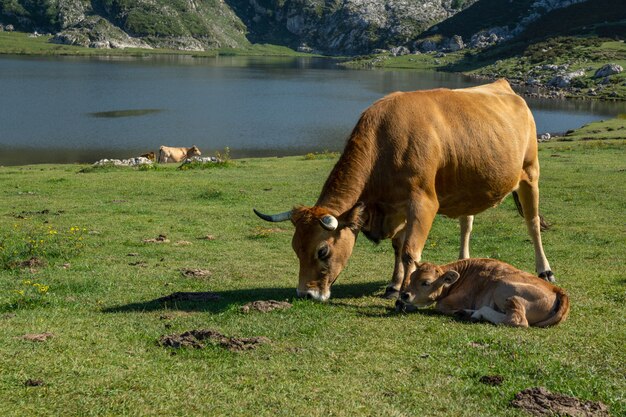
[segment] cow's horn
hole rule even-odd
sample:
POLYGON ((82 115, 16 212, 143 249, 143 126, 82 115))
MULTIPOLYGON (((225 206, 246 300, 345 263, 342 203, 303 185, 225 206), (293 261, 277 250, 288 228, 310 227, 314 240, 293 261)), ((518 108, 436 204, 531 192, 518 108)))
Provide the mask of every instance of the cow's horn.
POLYGON ((259 217, 264 220, 271 222, 280 222, 289 220, 291 218, 292 212, 291 210, 286 212, 281 213, 272 215, 267 215, 260 212, 253 208, 254 213, 259 217))
POLYGON ((324 215, 320 220, 321 225, 326 229, 331 231, 335 230, 338 226, 338 221, 334 216, 330 215, 324 215))

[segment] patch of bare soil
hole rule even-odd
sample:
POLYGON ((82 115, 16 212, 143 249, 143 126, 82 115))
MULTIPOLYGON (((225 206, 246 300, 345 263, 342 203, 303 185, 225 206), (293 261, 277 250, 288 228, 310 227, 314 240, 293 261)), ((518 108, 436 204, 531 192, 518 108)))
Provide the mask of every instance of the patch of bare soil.
POLYGON ((176 292, 161 298, 155 300, 160 302, 185 301, 199 302, 214 301, 221 299, 221 298, 218 294, 211 292, 176 292))
POLYGON ((248 313, 254 310, 259 311, 265 313, 278 309, 289 309, 293 305, 285 301, 280 301, 270 300, 264 301, 260 300, 258 301, 254 301, 246 304, 239 309, 244 313, 248 313))
POLYGON ((13 318, 17 316, 15 313, 6 313, 2 315, 1 314, 0 319, 5 320, 7 320, 13 318))
POLYGON ((32 387, 43 386, 44 384, 43 380, 37 379, 28 379, 24 382, 24 386, 28 387, 32 387))
POLYGON ((147 262, 143 261, 138 261, 134 262, 131 262, 127 265, 134 266, 139 266, 144 267, 142 266, 147 266, 147 262))
POLYGON ((501 385, 504 381, 504 377, 500 375, 485 375, 480 378, 479 381, 480 382, 487 385, 493 386, 497 386, 501 385))
POLYGON ((54 334, 53 334, 49 332, 44 332, 46 333, 36 334, 26 334, 20 337, 22 339, 28 341, 39 342, 43 342, 48 340, 49 339, 54 337, 54 334))
POLYGON ((238 352, 257 348, 259 345, 272 342, 267 337, 252 337, 248 338, 228 337, 214 330, 208 329, 200 329, 185 332, 181 334, 175 334, 162 336, 158 341, 159 346, 176 348, 189 347, 200 349, 206 347, 206 344, 216 345, 233 352, 238 352))
POLYGON ((209 270, 193 268, 187 268, 181 270, 181 274, 186 277, 197 278, 207 278, 211 276, 212 274, 209 270))
POLYGON ((209 234, 201 237, 196 238, 199 240, 206 240, 211 241, 216 240, 216 237, 213 235, 209 234))
POLYGON ((193 245, 193 243, 189 241, 182 240, 174 243, 175 246, 186 246, 193 245))
POLYGON ((607 406, 601 402, 587 401, 583 402, 576 398, 556 393, 552 393, 543 387, 534 387, 518 392, 510 403, 514 406, 520 408, 536 416, 550 416, 554 415, 576 417, 610 417, 607 406))
POLYGON ((31 257, 30 259, 20 262, 18 266, 26 268, 31 268, 42 267, 46 265, 46 261, 42 259, 35 257, 31 257))
POLYGON ((167 239, 166 235, 161 234, 156 238, 151 238, 143 239, 143 242, 146 243, 169 243, 170 241, 171 240, 167 239))

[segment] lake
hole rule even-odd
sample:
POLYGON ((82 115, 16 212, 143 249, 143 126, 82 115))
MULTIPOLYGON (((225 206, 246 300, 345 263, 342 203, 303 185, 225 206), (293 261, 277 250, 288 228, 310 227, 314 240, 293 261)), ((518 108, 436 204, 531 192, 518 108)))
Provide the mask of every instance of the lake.
MULTIPOLYGON (((103 158, 126 158, 157 149, 160 145, 179 146, 197 145, 207 155, 230 147, 232 157, 294 155, 313 151, 340 150, 362 111, 382 95, 398 90, 406 91, 439 87, 460 88, 479 84, 459 74, 399 70, 354 70, 338 67, 335 60, 319 58, 230 57, 196 58, 189 56, 152 56, 145 58, 110 57, 21 57, 1 56, 0 61, 0 165, 43 163, 90 162, 103 158)), ((540 132, 563 132, 595 120, 609 118, 626 111, 626 102, 558 101, 529 99, 540 132)))

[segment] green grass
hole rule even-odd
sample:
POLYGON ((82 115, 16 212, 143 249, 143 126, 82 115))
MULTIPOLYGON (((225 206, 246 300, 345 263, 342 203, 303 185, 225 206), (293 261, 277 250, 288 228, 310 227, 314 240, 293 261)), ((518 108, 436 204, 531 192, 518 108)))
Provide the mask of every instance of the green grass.
MULTIPOLYGON (((252 214, 252 206, 268 212, 285 210, 294 204, 313 204, 335 159, 297 157, 237 160, 227 169, 179 171, 174 164, 158 170, 105 169, 79 174, 80 165, 44 165, 0 168, 0 235, 18 239, 12 230, 80 228, 84 242, 79 251, 66 252, 38 267, 0 269, 0 416, 51 415, 346 415, 525 416, 508 404, 516 392, 533 386, 608 404, 613 416, 624 415, 626 322, 625 289, 626 141, 546 142, 540 146, 542 212, 553 225, 544 235, 544 246, 559 283, 571 295, 571 318, 555 328, 526 330, 458 322, 430 311, 403 315, 394 314, 391 302, 379 298, 392 271, 393 252, 389 241, 375 246, 360 236, 350 263, 333 288, 333 298, 326 304, 297 299, 289 310, 243 315, 238 308, 246 302, 265 299, 293 300, 299 266, 290 245, 292 226, 288 223, 269 225, 252 214), (208 327, 230 336, 267 336, 273 341, 252 352, 232 353, 218 347, 173 351, 155 345, 161 335, 208 327), (217 291, 222 301, 163 305, 153 300, 176 291, 217 291), (197 279, 181 276, 181 268, 200 268, 212 271, 210 278, 197 279), (39 343, 20 340, 23 334, 53 332, 54 338, 39 343), (482 375, 503 375, 503 385, 492 387, 477 382, 482 375), (164 233, 171 243, 141 242, 164 233), (26 379, 40 379, 44 386, 24 387, 26 379), (22 289, 32 302, 16 303, 22 289), (33 283, 48 287, 44 294, 33 283), (214 240, 196 239, 211 234, 214 240), (193 245, 176 245, 184 239, 193 245)), ((497 257, 526 270, 533 270, 532 247, 511 199, 477 217, 472 242, 472 256, 497 257)), ((438 217, 427 242, 424 259, 437 262, 453 261, 457 255, 458 225, 452 220, 438 217)), ((61 249, 71 247, 71 241, 57 243, 61 249)))
POLYGON ((613 119, 599 121, 590 123, 580 128, 568 132, 562 137, 557 139, 568 141, 577 140, 614 139, 626 139, 626 115, 620 115, 620 117, 613 119))
POLYGON ((302 54, 283 46, 264 44, 255 44, 240 48, 223 48, 212 50, 191 52, 165 49, 147 49, 137 48, 115 49, 99 49, 76 46, 55 44, 50 42, 52 36, 29 37, 27 33, 15 32, 0 32, 0 54, 15 55, 49 55, 96 56, 104 55, 119 56, 175 55, 192 55, 196 57, 207 57, 219 55, 262 56, 312 56, 308 54, 302 54))

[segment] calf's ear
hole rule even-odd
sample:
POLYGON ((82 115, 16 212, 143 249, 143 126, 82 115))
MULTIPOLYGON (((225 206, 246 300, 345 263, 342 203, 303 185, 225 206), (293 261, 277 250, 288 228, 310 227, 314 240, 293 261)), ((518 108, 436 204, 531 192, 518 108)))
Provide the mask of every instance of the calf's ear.
POLYGON ((450 270, 446 272, 440 277, 443 281, 445 285, 450 285, 456 282, 460 276, 460 274, 456 271, 454 270, 450 270))
POLYGON ((340 227, 349 227, 352 231, 357 232, 359 231, 362 225, 362 221, 364 216, 365 206, 362 202, 358 202, 354 207, 347 212, 342 215, 339 220, 340 227))

